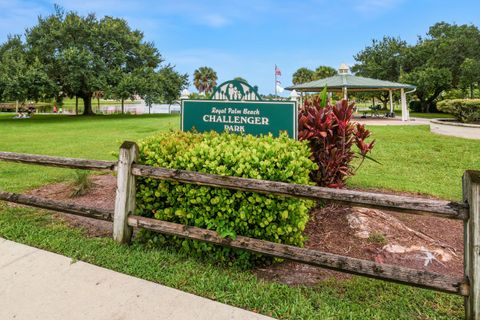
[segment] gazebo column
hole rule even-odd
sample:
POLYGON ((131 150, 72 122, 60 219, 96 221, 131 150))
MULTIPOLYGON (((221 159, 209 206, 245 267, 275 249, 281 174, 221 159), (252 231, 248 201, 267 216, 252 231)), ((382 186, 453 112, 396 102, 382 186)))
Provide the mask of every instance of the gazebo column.
POLYGON ((394 113, 393 99, 392 94, 392 90, 389 90, 389 94, 390 108, 390 116, 393 117, 394 113))
POLYGON ((402 121, 406 121, 409 120, 409 116, 406 99, 406 95, 404 90, 402 87, 401 92, 401 98, 402 116, 402 121))
POLYGON ((343 95, 344 95, 343 99, 348 100, 347 87, 343 87, 343 95))

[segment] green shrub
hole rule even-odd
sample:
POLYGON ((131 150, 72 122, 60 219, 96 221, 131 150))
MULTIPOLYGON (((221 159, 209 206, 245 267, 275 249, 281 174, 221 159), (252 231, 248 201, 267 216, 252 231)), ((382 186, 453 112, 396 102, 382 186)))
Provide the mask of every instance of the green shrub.
POLYGON ((476 123, 480 122, 480 99, 450 99, 448 100, 444 100, 437 103, 438 109, 443 112, 452 114, 458 121, 465 123, 476 123))
POLYGON ((82 196, 88 193, 92 186, 92 182, 90 178, 90 172, 86 170, 75 170, 75 176, 73 181, 71 185, 72 189, 70 193, 70 197, 75 197, 82 196))
MULTIPOLYGON (((303 231, 308 219, 308 209, 313 205, 312 201, 211 187, 141 178, 137 182, 137 213, 144 216, 218 231, 220 235, 233 237, 240 235, 281 243, 302 246, 304 242, 303 231)), ((170 132, 147 138, 140 142, 140 163, 152 166, 180 169, 216 174, 303 184, 312 184, 309 179, 309 173, 317 167, 309 158, 310 152, 308 144, 290 139, 285 135, 275 139, 270 136, 254 137, 250 135, 220 134, 213 132, 206 133, 170 132)), ((254 262, 268 261, 264 258, 241 250, 220 247, 196 241, 161 236, 144 233, 150 243, 171 244, 178 246, 190 253, 195 253, 202 256, 207 255, 218 261, 247 266, 254 262)))
MULTIPOLYGON (((425 106, 423 106, 421 101, 415 100, 413 100, 409 102, 409 109, 413 112, 423 113, 425 112, 424 109, 425 106)), ((439 111, 435 102, 430 102, 428 107, 429 112, 434 113, 439 111)))

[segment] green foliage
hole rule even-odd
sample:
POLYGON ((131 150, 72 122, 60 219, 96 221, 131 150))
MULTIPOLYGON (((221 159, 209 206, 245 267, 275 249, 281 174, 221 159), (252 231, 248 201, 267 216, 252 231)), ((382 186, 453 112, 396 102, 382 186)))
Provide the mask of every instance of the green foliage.
POLYGON ((211 93, 217 84, 218 77, 216 72, 212 68, 204 66, 199 68, 195 70, 193 75, 194 79, 194 85, 200 93, 211 93))
POLYGON ((466 58, 464 62, 460 66, 461 73, 460 74, 460 82, 463 88, 470 88, 470 98, 473 99, 474 95, 474 84, 478 84, 480 80, 480 60, 470 58, 466 58))
MULTIPOLYGON (((144 216, 214 230, 224 236, 235 237, 239 235, 257 238, 280 243, 302 246, 304 242, 303 232, 308 218, 308 209, 313 205, 312 201, 202 186, 149 179, 139 178, 137 189, 137 213, 144 216)), ((230 134, 168 132, 144 139, 140 144, 140 163, 153 166, 187 170, 215 174, 302 184, 310 184, 309 172, 316 169, 316 165, 309 159, 310 151, 307 144, 290 139, 284 134, 278 139, 270 136, 255 137, 230 134)), ((229 262, 234 258, 239 265, 246 266, 253 262, 267 261, 267 259, 240 250, 218 247, 204 243, 173 238, 172 243, 188 252, 213 257, 216 261, 229 262)), ((165 242, 163 237, 151 238, 153 242, 165 242)))
POLYGON ((461 66, 467 58, 478 60, 480 59, 480 31, 477 26, 464 24, 460 25, 443 22, 439 22, 430 27, 426 37, 419 42, 429 49, 429 58, 427 62, 430 65, 437 68, 446 68, 452 73, 451 84, 454 87, 458 87, 462 72, 461 66))
MULTIPOLYGON (((399 38, 385 37, 381 40, 373 40, 372 45, 359 52, 355 57, 357 64, 351 69, 359 75, 393 81, 399 81, 417 85, 416 97, 419 101, 418 108, 422 112, 429 112, 434 111, 434 102, 443 91, 453 88, 470 88, 471 97, 474 91, 474 85, 478 82, 480 54, 480 31, 476 25, 461 25, 439 22, 432 26, 424 37, 419 36, 417 43, 413 45, 409 45, 399 38)), ((378 96, 386 107, 388 100, 388 94, 378 96)))
POLYGON ((377 232, 372 232, 367 239, 368 242, 376 244, 383 245, 387 244, 388 242, 384 234, 377 232))
POLYGON ((314 72, 314 80, 322 79, 324 78, 331 77, 337 74, 337 70, 329 66, 320 66, 316 68, 314 72))
POLYGON ((427 112, 434 111, 432 107, 436 98, 440 95, 441 92, 449 88, 451 84, 452 78, 451 72, 445 68, 426 67, 428 68, 417 69, 409 73, 402 76, 401 80, 415 85, 417 86, 416 95, 420 103, 420 112, 427 112))
POLYGON ((480 99, 451 99, 449 100, 444 100, 437 103, 438 109, 443 112, 452 114, 458 121, 466 123, 480 123, 480 99))
POLYGON ((304 67, 302 67, 297 70, 292 76, 292 82, 294 85, 299 84, 306 83, 314 80, 314 71, 304 67))
POLYGON ((233 79, 234 80, 241 81, 247 83, 249 83, 245 78, 238 76, 233 79))
POLYGON ((406 42, 398 38, 388 37, 383 37, 383 40, 372 40, 372 44, 364 49, 354 56, 357 64, 352 67, 352 71, 361 76, 391 81, 397 81, 400 75, 400 70, 404 53, 407 47, 406 42))
POLYGON ((28 59, 25 46, 22 42, 20 36, 11 36, 5 43, 0 46, 0 100, 9 101, 19 101, 44 99, 54 97, 51 93, 55 88, 55 85, 42 69, 38 59, 28 59))
POLYGON ((298 69, 292 76, 292 81, 293 85, 305 83, 312 81, 321 79, 333 76, 337 74, 336 69, 328 66, 319 66, 314 71, 304 67, 298 69))
POLYGON ((143 73, 140 88, 138 92, 143 98, 148 106, 150 106, 154 103, 164 102, 170 104, 180 97, 180 91, 185 87, 188 82, 188 75, 180 75, 169 65, 162 68, 158 71, 152 70, 143 73))
POLYGON ((92 183, 89 176, 89 171, 83 170, 76 170, 75 173, 74 181, 72 183, 72 190, 70 194, 71 197, 75 197, 84 195, 88 192, 92 185, 92 183))
MULTIPOLYGON (((27 85, 18 86, 32 92, 18 92, 24 99, 34 97, 55 97, 58 103, 65 97, 80 97, 84 102, 84 114, 93 114, 91 103, 94 92, 101 92, 123 100, 136 94, 152 100, 162 99, 168 101, 178 98, 180 91, 187 83, 187 76, 178 74, 169 66, 161 66, 162 59, 158 51, 152 44, 143 40, 143 33, 130 28, 126 20, 107 16, 99 19, 93 14, 82 16, 72 11, 66 12, 56 5, 55 13, 45 17, 39 17, 37 24, 25 32, 26 43, 22 44, 20 38, 12 39, 24 47, 24 54, 17 56, 19 66, 13 73, 16 77, 28 75, 27 85), (150 85, 153 80, 156 85, 150 85)), ((2 54, 1 59, 8 59, 6 55, 2 54)))

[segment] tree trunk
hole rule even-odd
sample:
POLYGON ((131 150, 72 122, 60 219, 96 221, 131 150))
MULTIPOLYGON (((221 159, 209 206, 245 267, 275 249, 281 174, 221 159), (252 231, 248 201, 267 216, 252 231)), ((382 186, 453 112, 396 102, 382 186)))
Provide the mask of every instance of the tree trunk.
POLYGON ((95 114, 92 109, 92 96, 91 92, 89 95, 88 93, 82 96, 81 97, 84 102, 84 108, 83 115, 95 115, 95 114))
POLYGON ((78 96, 76 96, 76 102, 75 109, 75 113, 78 117, 78 96))
POLYGON ((122 97, 121 102, 121 113, 124 114, 124 100, 122 97))
POLYGON ((471 83, 470 86, 470 97, 472 100, 474 96, 473 91, 473 83, 471 83))
POLYGON ((429 113, 429 109, 430 103, 427 101, 422 100, 420 101, 421 103, 421 111, 424 113, 429 113))

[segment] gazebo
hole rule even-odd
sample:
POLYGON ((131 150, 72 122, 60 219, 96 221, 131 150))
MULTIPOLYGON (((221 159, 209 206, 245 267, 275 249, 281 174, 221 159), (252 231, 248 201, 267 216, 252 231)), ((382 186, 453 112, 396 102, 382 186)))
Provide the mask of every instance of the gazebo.
POLYGON ((417 88, 413 85, 381 80, 356 76, 349 73, 349 68, 346 64, 342 64, 339 69, 337 75, 322 79, 301 84, 294 85, 286 88, 286 90, 301 92, 320 92, 326 87, 329 92, 342 92, 344 99, 348 98, 347 92, 372 91, 389 91, 390 101, 390 112, 393 113, 393 104, 392 93, 396 90, 400 90, 401 96, 402 121, 409 120, 409 113, 406 101, 406 94, 414 92, 417 88))

